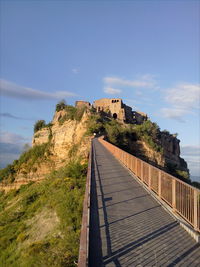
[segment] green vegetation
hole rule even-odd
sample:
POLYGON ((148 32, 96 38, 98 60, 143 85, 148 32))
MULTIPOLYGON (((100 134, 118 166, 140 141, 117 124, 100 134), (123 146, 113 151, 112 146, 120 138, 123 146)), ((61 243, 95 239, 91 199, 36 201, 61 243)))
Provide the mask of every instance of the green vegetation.
POLYGON ((61 100, 56 106, 56 112, 63 110, 67 112, 59 119, 59 124, 61 125, 67 120, 74 120, 79 121, 81 120, 84 113, 86 109, 86 107, 81 107, 77 108, 73 106, 69 105, 68 106, 64 100, 61 100))
POLYGON ((56 112, 58 112, 65 109, 66 105, 66 104, 65 100, 61 100, 61 101, 57 103, 56 108, 56 112))
POLYGON ((160 130, 157 124, 153 123, 149 120, 140 125, 134 125, 128 124, 126 125, 122 124, 116 120, 112 119, 104 118, 99 115, 91 114, 90 120, 88 122, 88 127, 87 134, 100 133, 105 135, 108 141, 116 145, 125 150, 129 151, 129 142, 138 140, 143 141, 149 145, 153 149, 158 152, 163 153, 163 149, 162 148, 159 140, 160 134, 160 130))
POLYGON ((189 179, 189 173, 185 171, 181 170, 176 170, 176 176, 186 179, 189 179))
POLYGON ((95 133, 99 133, 99 132, 103 133, 105 131, 104 122, 103 118, 98 114, 95 114, 93 109, 91 112, 90 118, 87 122, 87 130, 86 135, 93 135, 95 133))
POLYGON ((35 166, 36 162, 39 166, 42 161, 47 161, 49 160, 50 150, 50 143, 45 143, 40 145, 36 145, 28 150, 22 153, 18 160, 14 160, 13 162, 14 163, 9 165, 5 168, 0 170, 0 181, 4 180, 8 183, 12 182, 15 180, 15 176, 17 172, 21 169, 23 169, 24 175, 32 170, 33 171, 35 170, 35 166))
POLYGON ((66 113, 59 119, 59 124, 61 125, 67 120, 74 120, 79 121, 81 120, 86 108, 87 107, 77 108, 75 107, 70 105, 66 105, 65 108, 66 113))
POLYGON ((127 151, 129 151, 129 142, 131 139, 131 132, 130 128, 126 127, 128 128, 123 127, 120 123, 113 119, 105 124, 105 127, 106 135, 109 141, 114 144, 127 151))
POLYGON ((71 162, 65 167, 53 172, 41 183, 32 183, 23 186, 18 190, 13 190, 6 194, 0 192, 0 266, 20 266, 24 267, 45 266, 75 266, 78 258, 79 242, 82 212, 82 208, 87 168, 86 164, 83 165, 79 162, 71 162))
POLYGON ((79 148, 79 144, 75 144, 72 146, 71 147, 69 150, 68 154, 69 158, 74 158, 75 157, 77 153, 79 148))
MULTIPOLYGON (((50 129, 52 125, 52 123, 50 123, 46 124, 45 120, 39 120, 35 123, 34 128, 34 133, 35 133, 43 128, 47 128, 48 127, 50 129)), ((37 134, 36 137, 39 137, 39 134, 37 134)))
POLYGON ((45 120, 39 120, 35 123, 34 128, 34 133, 35 133, 46 126, 46 124, 45 120))
POLYGON ((135 125, 133 130, 136 133, 137 139, 141 140, 145 142, 153 149, 157 152, 161 152, 162 154, 163 150, 162 147, 159 141, 160 135, 160 129, 157 124, 152 122, 149 119, 142 124, 140 125, 135 125))

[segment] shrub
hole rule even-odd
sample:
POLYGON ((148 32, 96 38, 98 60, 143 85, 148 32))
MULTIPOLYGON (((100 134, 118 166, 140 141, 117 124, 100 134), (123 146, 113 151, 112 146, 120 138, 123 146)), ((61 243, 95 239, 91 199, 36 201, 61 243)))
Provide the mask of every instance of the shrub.
POLYGON ((70 149, 68 153, 68 156, 71 158, 75 156, 78 151, 79 145, 78 144, 74 144, 70 149))
POLYGON ((57 103, 56 108, 56 110, 57 112, 61 110, 64 110, 66 106, 66 104, 65 100, 61 100, 61 101, 57 103))
POLYGON ((7 179, 11 179, 11 182, 14 181, 14 177, 15 173, 16 172, 14 167, 16 166, 10 164, 5 168, 0 170, 0 181, 7 179))
POLYGON ((59 123, 61 125, 67 120, 74 120, 79 121, 81 120, 86 108, 87 107, 77 108, 75 107, 70 105, 66 105, 65 108, 66 114, 60 118, 59 123))
POLYGON ((93 114, 91 115, 89 120, 87 122, 87 130, 86 135, 93 135, 95 133, 104 132, 105 130, 103 121, 99 114, 95 114, 91 113, 93 114))
POLYGON ((35 123, 34 128, 34 133, 35 133, 44 127, 46 127, 46 124, 44 120, 39 120, 35 123))
POLYGON ((75 119, 78 121, 80 121, 81 120, 86 109, 86 107, 80 107, 76 109, 75 119))
POLYGON ((179 178, 189 179, 189 173, 185 171, 179 170, 174 171, 176 172, 176 176, 181 177, 179 178))
POLYGON ((113 119, 111 121, 106 123, 105 126, 106 135, 109 141, 114 144, 127 151, 129 151, 129 141, 132 139, 132 135, 131 130, 132 129, 123 127, 120 123, 113 119))
POLYGON ((68 104, 65 108, 66 114, 66 119, 69 120, 74 120, 75 118, 75 116, 77 109, 76 107, 69 105, 68 104))
POLYGON ((143 141, 147 143, 151 148, 158 152, 159 152, 163 153, 163 149, 160 144, 159 142, 160 134, 160 129, 157 124, 152 122, 149 119, 142 124, 140 125, 135 125, 134 130, 138 139, 143 141))
POLYGON ((14 163, 9 165, 5 168, 0 170, 0 180, 5 180, 8 182, 13 182, 15 179, 15 175, 19 169, 23 166, 23 173, 25 174, 31 170, 33 170, 34 171, 36 167, 33 165, 36 163, 40 163, 42 159, 45 160, 46 158, 46 154, 48 154, 50 145, 49 143, 43 143, 45 144, 37 145, 22 153, 18 160, 14 160, 13 162, 14 163))

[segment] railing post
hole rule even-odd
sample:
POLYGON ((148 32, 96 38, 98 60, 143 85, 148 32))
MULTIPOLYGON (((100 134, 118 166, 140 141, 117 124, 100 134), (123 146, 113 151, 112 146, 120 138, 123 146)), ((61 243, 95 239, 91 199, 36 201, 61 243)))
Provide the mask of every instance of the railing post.
POLYGON ((159 169, 158 178, 158 194, 160 198, 161 196, 161 172, 159 169))
POLYGON ((198 227, 197 218, 197 205, 198 199, 197 194, 197 190, 194 189, 194 228, 196 231, 198 227))
POLYGON ((148 178, 148 185, 150 189, 151 187, 151 166, 149 165, 148 178))
POLYGON ((141 180, 144 181, 143 174, 143 162, 141 160, 141 180))
POLYGON ((174 179, 172 179, 172 207, 174 211, 176 208, 176 180, 174 179))
POLYGON ((136 159, 136 164, 135 169, 136 167, 136 173, 135 173, 138 178, 138 159, 136 159))

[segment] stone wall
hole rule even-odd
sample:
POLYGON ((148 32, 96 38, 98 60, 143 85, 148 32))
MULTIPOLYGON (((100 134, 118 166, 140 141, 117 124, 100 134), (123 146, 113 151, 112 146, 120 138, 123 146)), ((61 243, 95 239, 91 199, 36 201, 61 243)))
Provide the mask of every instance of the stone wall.
POLYGON ((88 108, 92 107, 91 106, 91 104, 89 102, 80 100, 75 102, 75 107, 79 107, 77 108, 81 107, 81 108, 86 106, 88 108))
POLYGON ((125 115, 125 111, 123 107, 123 103, 121 99, 117 98, 110 99, 106 98, 101 98, 103 99, 95 100, 93 105, 95 109, 96 107, 97 112, 101 112, 102 111, 109 114, 112 117, 116 119, 118 119, 122 121, 125 121, 126 119, 125 115))
POLYGON ((123 122, 130 123, 135 123, 140 124, 145 120, 147 119, 147 115, 145 113, 133 111, 131 110, 133 109, 122 102, 122 99, 118 98, 113 98, 111 99, 107 98, 103 98, 95 101, 93 105, 95 109, 96 107, 97 112, 101 112, 102 111, 106 113, 112 117, 119 120, 123 122))

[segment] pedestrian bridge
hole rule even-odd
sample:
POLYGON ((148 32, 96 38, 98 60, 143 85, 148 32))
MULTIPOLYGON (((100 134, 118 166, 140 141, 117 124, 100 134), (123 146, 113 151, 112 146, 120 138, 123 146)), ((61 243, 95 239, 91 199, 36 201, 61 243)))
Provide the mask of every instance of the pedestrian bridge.
POLYGON ((87 266, 93 267, 106 266, 163 266, 200 266, 200 245, 198 241, 200 229, 200 190, 196 189, 174 177, 131 155, 103 140, 95 138, 92 142, 88 172, 83 212, 82 225, 78 267, 87 266))

